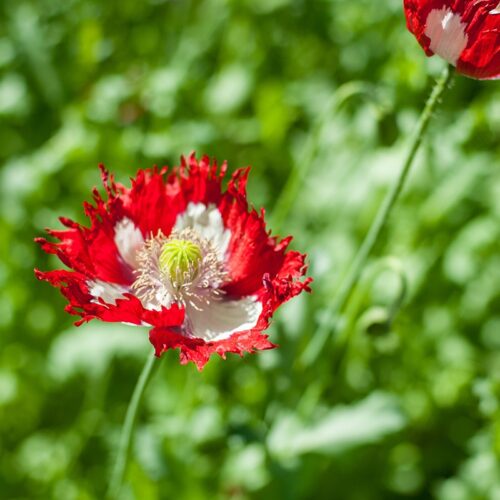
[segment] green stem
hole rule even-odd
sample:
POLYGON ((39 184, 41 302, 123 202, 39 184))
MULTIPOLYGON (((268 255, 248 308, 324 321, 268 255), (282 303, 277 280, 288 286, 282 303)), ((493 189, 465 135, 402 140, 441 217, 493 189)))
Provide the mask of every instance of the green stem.
POLYGON ((337 113, 346 102, 355 97, 361 96, 372 100, 380 109, 382 106, 377 100, 373 87, 365 82, 359 81, 350 81, 340 86, 335 92, 326 104, 323 112, 314 125, 304 147, 304 151, 299 156, 299 160, 295 161, 291 172, 273 208, 272 215, 272 220, 270 226, 276 234, 280 233, 283 224, 289 215, 292 207, 317 156, 320 148, 320 144, 321 134, 325 126, 335 113, 337 113))
POLYGON ((346 324, 341 331, 336 335, 335 340, 334 355, 331 363, 332 369, 332 373, 341 375, 343 367, 347 365, 350 351, 353 350, 353 341, 357 333, 360 329, 360 319, 359 315, 362 306, 366 301, 369 293, 373 286, 376 279, 383 272, 391 271, 398 278, 399 284, 398 292, 391 304, 385 306, 387 314, 386 326, 390 328, 407 295, 408 284, 407 279, 400 261, 393 257, 389 257, 376 262, 378 263, 363 276, 363 281, 355 288, 351 297, 346 307, 345 315, 347 319, 346 324))
POLYGON ((107 494, 107 498, 112 499, 118 499, 120 493, 130 451, 132 436, 136 420, 138 409, 142 399, 144 392, 156 366, 159 364, 159 358, 148 352, 148 357, 137 382, 129 404, 121 433, 118 451, 107 494))
POLYGON ((398 198, 401 193, 416 155, 424 137, 430 121, 445 90, 448 86, 454 74, 454 68, 448 65, 436 83, 420 117, 416 132, 400 172, 394 183, 385 198, 377 214, 342 283, 328 311, 311 341, 304 352, 301 361, 307 367, 315 361, 327 341, 333 322, 349 297, 361 274, 370 253, 377 242, 384 227, 398 198))

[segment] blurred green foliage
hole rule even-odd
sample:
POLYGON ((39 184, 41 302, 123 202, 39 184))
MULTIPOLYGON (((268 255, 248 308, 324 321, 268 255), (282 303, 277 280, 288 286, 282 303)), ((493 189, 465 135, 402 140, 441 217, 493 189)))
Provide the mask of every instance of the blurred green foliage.
POLYGON ((177 163, 180 154, 194 151, 229 160, 230 169, 251 164, 250 197, 256 206, 265 206, 280 234, 294 233, 296 248, 308 252, 315 293, 298 299, 278 312, 270 332, 280 349, 241 358, 213 359, 201 374, 193 365, 179 366, 177 353, 168 352, 149 388, 140 415, 123 498, 348 499, 435 498, 441 500, 500 499, 500 96, 498 83, 457 79, 436 115, 407 188, 333 337, 317 359, 305 363, 303 354, 401 162, 410 135, 442 60, 427 59, 406 28, 400 0, 170 0, 26 0, 0 3, 0 284, 0 498, 102 499, 126 406, 144 359, 151 351, 146 330, 97 322, 75 329, 58 292, 33 279, 33 267, 54 268, 61 265, 38 250, 31 240, 63 215, 84 221, 80 204, 99 181, 97 162, 103 162, 125 183, 138 167, 177 163))

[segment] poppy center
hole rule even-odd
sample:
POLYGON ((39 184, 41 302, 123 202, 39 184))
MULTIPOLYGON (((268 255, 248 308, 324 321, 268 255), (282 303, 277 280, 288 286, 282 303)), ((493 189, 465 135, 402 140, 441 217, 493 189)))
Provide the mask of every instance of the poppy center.
POLYGON ((170 307, 173 302, 185 306, 187 302, 194 302, 199 303, 217 298, 225 292, 220 289, 226 279, 227 274, 224 268, 224 262, 219 260, 217 251, 209 239, 203 238, 192 228, 185 228, 180 231, 173 231, 169 237, 165 237, 160 230, 157 235, 146 240, 137 257, 138 266, 135 271, 136 277, 132 287, 136 296, 150 308, 170 307))
POLYGON ((183 283, 192 280, 196 275, 200 267, 202 259, 202 251, 198 245, 191 241, 183 239, 170 239, 163 244, 159 258, 159 269, 168 276, 172 282, 183 283))

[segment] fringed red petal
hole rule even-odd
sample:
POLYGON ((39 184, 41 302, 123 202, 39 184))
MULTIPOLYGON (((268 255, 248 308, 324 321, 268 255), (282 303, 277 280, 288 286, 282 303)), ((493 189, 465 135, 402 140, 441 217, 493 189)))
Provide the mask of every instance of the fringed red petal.
POLYGON ((86 277, 80 273, 62 270, 43 272, 35 269, 35 275, 40 280, 48 281, 52 285, 60 289, 61 293, 65 296, 69 303, 65 308, 66 312, 83 318, 75 323, 78 326, 93 319, 99 319, 106 322, 120 322, 138 325, 176 326, 182 325, 184 318, 184 310, 175 305, 170 308, 164 308, 159 311, 145 309, 139 299, 131 294, 125 294, 123 299, 116 300, 115 304, 106 303, 102 300, 98 301, 89 293, 86 277))
POLYGON ((166 236, 170 233, 178 215, 186 210, 188 203, 218 204, 221 197, 221 183, 226 170, 225 163, 219 168, 216 162, 211 163, 209 158, 205 155, 198 163, 193 153, 188 159, 181 157, 181 166, 172 168, 170 171, 165 167, 161 169, 156 168, 138 171, 136 178, 132 180, 132 187, 124 193, 122 198, 124 210, 128 217, 135 222, 145 236, 156 235, 160 229, 166 236))
POLYGON ((245 352, 252 353, 258 350, 264 350, 278 347, 267 340, 267 336, 256 330, 235 333, 227 339, 211 342, 206 342, 201 339, 184 337, 185 336, 171 328, 155 328, 150 331, 150 340, 154 347, 156 356, 161 356, 166 350, 179 348, 181 365, 190 362, 195 363, 200 372, 209 360, 210 356, 215 353, 225 359, 226 353, 233 353, 242 356, 245 352))
MULTIPOLYGON (((466 45, 460 53, 456 62, 457 71, 472 78, 481 79, 494 79, 500 77, 500 3, 496 0, 404 0, 404 6, 408 29, 413 33, 429 57, 434 53, 431 47, 431 40, 426 32, 429 15, 433 10, 449 9, 452 13, 458 15, 464 26, 464 33, 466 37, 466 45)), ((455 41, 455 37, 451 42, 455 41)))

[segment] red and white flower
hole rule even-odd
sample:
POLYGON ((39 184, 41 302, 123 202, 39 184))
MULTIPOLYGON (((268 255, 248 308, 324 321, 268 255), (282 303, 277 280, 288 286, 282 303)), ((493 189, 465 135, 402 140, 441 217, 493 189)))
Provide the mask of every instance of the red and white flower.
POLYGON ((428 56, 437 54, 456 67, 458 72, 476 79, 495 79, 500 77, 500 0, 404 0, 404 6, 408 29, 413 33, 428 56))
POLYGON ((263 210, 259 213, 249 207, 246 197, 246 185, 249 169, 239 169, 232 176, 224 193, 221 186, 226 170, 226 163, 219 168, 205 156, 199 161, 192 155, 187 159, 182 157, 180 167, 143 170, 139 171, 130 188, 120 184, 101 166, 102 179, 108 197, 103 198, 97 190, 93 191, 94 204, 84 203, 84 209, 91 222, 89 228, 65 218, 60 218, 65 230, 47 230, 58 242, 37 238, 43 250, 56 255, 71 270, 35 271, 37 277, 59 288, 69 302, 65 310, 81 317, 77 325, 95 318, 105 321, 151 326, 150 340, 158 357, 169 348, 180 348, 182 364, 192 360, 201 369, 214 352, 224 357, 227 352, 240 354, 275 347, 264 333, 274 312, 282 303, 309 288, 310 278, 302 279, 306 270, 305 255, 287 249, 292 237, 279 241, 266 231, 263 210))

